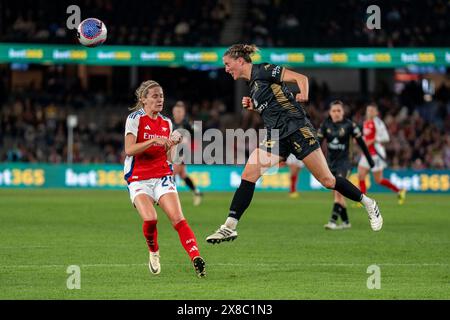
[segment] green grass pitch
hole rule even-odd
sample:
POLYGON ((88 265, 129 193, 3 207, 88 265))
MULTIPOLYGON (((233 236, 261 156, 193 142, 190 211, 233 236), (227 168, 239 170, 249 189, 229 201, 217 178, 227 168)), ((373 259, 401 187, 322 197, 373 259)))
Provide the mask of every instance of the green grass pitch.
POLYGON ((184 212, 197 237, 201 252, 207 263, 207 277, 201 280, 196 277, 191 264, 166 216, 159 210, 159 236, 162 270, 160 275, 154 276, 149 273, 147 265, 148 253, 141 229, 141 221, 131 204, 126 191, 34 190, 0 190, 0 299, 345 299, 450 299, 450 196, 408 194, 406 204, 399 207, 394 194, 376 194, 384 219, 384 228, 378 233, 372 232, 364 209, 348 208, 353 229, 341 231, 324 231, 323 224, 327 222, 332 204, 331 192, 303 193, 299 199, 290 199, 282 192, 256 192, 252 203, 238 227, 239 237, 235 242, 212 245, 205 242, 205 238, 221 224, 226 217, 232 193, 206 193, 201 207, 193 207, 190 193, 182 193, 181 198, 184 212), (81 289, 69 290, 66 286, 68 265, 79 265, 81 272, 81 289), (372 275, 367 272, 369 265, 377 265, 380 269, 381 289, 367 289, 367 279, 372 275))

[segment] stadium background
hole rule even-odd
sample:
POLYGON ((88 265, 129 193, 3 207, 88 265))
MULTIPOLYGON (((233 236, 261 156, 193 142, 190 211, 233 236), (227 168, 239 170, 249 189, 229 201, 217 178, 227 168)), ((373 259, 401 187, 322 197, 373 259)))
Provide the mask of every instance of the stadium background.
MULTIPOLYGON (((239 101, 246 89, 243 83, 234 83, 221 66, 221 56, 227 45, 238 42, 255 43, 263 49, 255 59, 285 65, 307 74, 310 80, 310 101, 306 107, 316 127, 325 118, 327 105, 332 99, 343 99, 348 107, 347 113, 358 123, 362 123, 365 102, 374 101, 378 103, 392 139, 387 146, 389 164, 397 177, 404 177, 399 183, 412 191, 445 192, 449 190, 448 170, 450 166, 449 109, 450 80, 447 73, 450 62, 449 38, 444 36, 449 30, 447 3, 440 1, 414 4, 412 9, 404 5, 409 2, 381 1, 383 28, 370 31, 365 25, 367 17, 365 1, 346 1, 321 7, 320 3, 280 1, 248 1, 240 2, 228 0, 215 2, 191 1, 188 6, 182 1, 157 2, 150 4, 132 1, 128 9, 123 8, 124 3, 110 1, 78 2, 83 17, 96 16, 104 20, 108 28, 107 46, 89 50, 77 45, 73 30, 66 29, 67 8, 73 1, 61 1, 50 7, 42 1, 1 1, 0 57, 1 149, 0 186, 32 186, 59 187, 64 185, 64 174, 60 176, 57 184, 49 180, 53 166, 43 170, 44 182, 33 180, 38 163, 64 164, 68 161, 78 164, 123 163, 124 156, 122 135, 124 118, 133 99, 132 93, 139 82, 150 78, 159 80, 166 92, 165 111, 168 115, 176 99, 186 101, 191 121, 202 121, 203 129, 216 128, 224 132, 226 128, 258 128, 262 126, 258 116, 241 110, 239 101), (79 123, 74 129, 73 155, 68 160, 67 133, 67 115, 76 115, 79 123), (435 18, 424 18, 420 14, 424 9, 433 12, 435 18), (312 13, 300 18, 292 14, 290 10, 312 13), (33 164, 29 171, 19 162, 33 164)), ((205 190, 225 190, 225 186, 215 186, 211 183, 224 179, 211 179, 217 170, 212 167, 190 167, 196 181, 205 190)), ((124 181, 97 177, 97 186, 123 187, 124 181)), ((304 171, 298 188, 305 190, 314 189, 308 173, 304 171)), ((288 180, 282 177, 279 181, 265 182, 268 188, 288 188, 288 180)), ((77 167, 84 173, 92 169, 77 167)), ((229 190, 235 187, 229 183, 229 190)))
MULTIPOLYGON (((391 141, 386 147, 390 169, 385 174, 399 185, 415 193, 443 193, 441 203, 448 203, 450 158, 450 3, 446 1, 360 1, 348 0, 336 2, 265 0, 180 1, 176 0, 158 1, 62 1, 0 0, 0 194, 3 198, 1 214, 31 210, 17 205, 29 197, 24 189, 30 189, 30 199, 48 198, 41 211, 53 206, 51 199, 56 195, 68 201, 61 209, 74 205, 70 198, 89 195, 78 190, 65 191, 53 188, 77 189, 84 188, 105 189, 113 195, 123 194, 121 208, 127 208, 125 183, 122 179, 124 121, 134 97, 133 92, 141 80, 154 79, 161 83, 166 94, 165 111, 167 115, 176 100, 185 100, 191 121, 202 121, 203 129, 262 128, 259 116, 242 110, 240 100, 247 91, 243 83, 233 82, 220 65, 222 52, 232 43, 254 43, 263 49, 255 61, 268 61, 292 68, 308 76, 310 81, 310 101, 305 105, 315 126, 325 119, 329 102, 336 99, 345 101, 347 114, 357 123, 362 124, 366 102, 375 101, 389 130, 391 141), (80 5, 82 18, 96 17, 104 21, 108 28, 108 39, 105 45, 92 50, 77 44, 74 31, 66 29, 66 8, 72 4, 80 5), (373 3, 381 7, 381 30, 368 30, 366 8, 373 3), (73 153, 68 152, 68 115, 76 115, 78 122, 73 131, 73 153)), ((207 191, 233 191, 239 182, 240 166, 189 165, 188 171, 202 191, 207 192, 204 205, 222 195, 207 191)), ((269 191, 287 191, 289 184, 288 170, 284 167, 278 175, 263 177, 257 188, 269 191)), ((321 189, 306 170, 302 170, 299 181, 299 192, 321 189)), ((411 198, 416 213, 436 204, 435 199, 411 198)), ((440 287, 437 279, 434 288, 423 295, 410 293, 412 298, 448 294, 448 286, 440 287)), ((429 251, 443 263, 438 273, 448 270, 448 261, 442 258, 439 247, 429 251)), ((327 200, 331 204, 329 195, 305 194, 306 202, 327 200)), ((442 245, 448 244, 448 238, 434 229, 427 229, 442 245)), ((227 192, 219 202, 225 215, 232 194, 227 192)), ((212 229, 223 216, 200 220, 212 229)), ((5 297, 38 297, 33 291, 23 295, 6 291, 5 297)), ((13 227, 20 213, 4 219, 13 227)), ((277 193, 268 197, 274 204, 285 195, 277 193)), ((183 205, 189 212, 189 196, 182 194, 183 205)), ((108 195, 99 191, 92 196, 107 201, 108 195)), ((321 220, 326 221, 329 208, 324 206, 322 210, 321 220)), ((440 214, 448 213, 448 207, 437 207, 440 214)), ((372 185, 368 192, 386 191, 372 185)), ((436 216, 438 221, 448 221, 448 216, 436 216)), ((4 241, 11 244, 18 237, 12 236, 4 241)), ((43 297, 62 297, 56 293, 49 293, 43 297)), ((386 204, 387 211, 401 210, 386 204)), ((299 298, 281 293, 276 297, 299 298)), ((406 288, 399 297, 409 297, 406 288)), ((112 210, 112 205, 95 210, 112 210)), ((180 191, 187 190, 180 180, 180 191)), ((425 250, 428 244, 416 244, 425 250)), ((405 216, 412 209, 403 208, 405 216)), ((419 231, 409 236, 420 237, 419 231)), ((320 294, 315 297, 336 297, 320 294)))

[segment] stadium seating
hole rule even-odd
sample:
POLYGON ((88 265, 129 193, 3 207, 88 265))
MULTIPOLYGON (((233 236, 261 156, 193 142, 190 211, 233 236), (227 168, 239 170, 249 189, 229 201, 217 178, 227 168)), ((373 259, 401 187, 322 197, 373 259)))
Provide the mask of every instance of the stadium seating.
POLYGON ((450 30, 450 2, 441 0, 437 1, 417 1, 407 0, 363 1, 355 0, 329 1, 325 3, 318 1, 289 1, 267 0, 253 0, 248 2, 247 11, 247 17, 242 34, 242 41, 248 43, 254 43, 260 46, 309 47, 366 47, 405 47, 448 46, 450 42, 450 38, 446 36, 450 30), (379 5, 381 13, 381 30, 369 30, 365 25, 367 15, 366 10, 369 5, 379 5))
MULTIPOLYGON (((349 47, 360 46, 401 47, 450 46, 450 2, 442 0, 433 1, 393 0, 364 1, 354 0, 328 1, 325 5, 320 1, 270 0, 253 0, 244 2, 245 11, 237 25, 241 25, 239 41, 263 46, 308 47, 349 47), (367 6, 375 4, 380 5, 382 26, 381 30, 370 30, 365 26, 367 6)), ((75 1, 63 0, 54 3, 42 0, 24 0, 8 1, 8 6, 1 0, 0 7, 5 7, 0 12, 0 42, 75 43, 74 33, 65 28, 68 15, 61 14, 70 4, 79 4, 83 19, 91 16, 100 18, 108 25, 108 44, 142 45, 195 46, 207 46, 228 45, 226 38, 221 37, 226 24, 231 21, 232 0, 211 1, 194 0, 187 2, 173 0, 140 2, 136 1, 114 1, 110 0, 94 1, 85 0, 75 1)))
POLYGON ((91 1, 87 0, 75 1, 64 0, 55 2, 20 0, 18 1, 8 1, 8 6, 3 4, 5 10, 0 10, 0 41, 4 42, 49 43, 66 43, 70 44, 76 42, 75 31, 66 29, 66 21, 69 15, 64 13, 69 5, 76 4, 80 7, 82 18, 97 17, 103 20, 108 28, 108 44, 125 45, 208 46, 217 44, 223 24, 229 16, 231 8, 228 0, 218 1, 205 1, 195 0, 187 2, 173 0, 161 1, 91 1))

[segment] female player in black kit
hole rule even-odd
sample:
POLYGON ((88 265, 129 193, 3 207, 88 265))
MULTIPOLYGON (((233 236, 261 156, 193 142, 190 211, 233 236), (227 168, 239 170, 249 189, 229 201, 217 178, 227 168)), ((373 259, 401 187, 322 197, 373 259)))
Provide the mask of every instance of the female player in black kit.
POLYGON ((300 103, 308 101, 308 79, 303 75, 292 71, 280 66, 264 63, 260 64, 253 64, 250 56, 258 50, 255 45, 235 44, 224 53, 223 60, 225 71, 231 75, 234 80, 243 79, 248 81, 251 97, 243 97, 242 102, 244 108, 260 113, 268 133, 267 139, 261 148, 256 148, 250 156, 243 172, 241 183, 235 193, 231 203, 228 217, 225 222, 217 231, 206 238, 207 242, 212 243, 234 240, 237 236, 237 224, 243 213, 248 207, 252 199, 256 182, 266 170, 284 160, 292 153, 301 160, 317 180, 326 188, 336 190, 344 196, 354 201, 361 202, 367 210, 371 227, 375 232, 381 229, 383 220, 376 202, 364 194, 344 177, 335 177, 331 172, 317 140, 316 132, 309 120, 305 111, 300 103), (286 82, 296 83, 301 91, 295 96, 286 86, 286 82), (278 133, 278 140, 270 138, 278 133))
MULTIPOLYGON (((329 117, 322 123, 318 131, 319 145, 325 139, 327 143, 327 159, 329 168, 334 176, 347 177, 351 169, 351 141, 354 137, 367 159, 370 167, 374 167, 374 161, 370 155, 369 151, 362 137, 362 133, 360 129, 354 122, 349 119, 344 117, 344 105, 342 101, 337 100, 330 103, 329 117)), ((325 229, 330 230, 338 230, 347 229, 351 227, 347 213, 345 199, 338 191, 333 190, 334 198, 334 203, 331 217, 328 223, 324 225, 325 229), (339 216, 342 218, 342 225, 337 225, 336 223, 339 216)))

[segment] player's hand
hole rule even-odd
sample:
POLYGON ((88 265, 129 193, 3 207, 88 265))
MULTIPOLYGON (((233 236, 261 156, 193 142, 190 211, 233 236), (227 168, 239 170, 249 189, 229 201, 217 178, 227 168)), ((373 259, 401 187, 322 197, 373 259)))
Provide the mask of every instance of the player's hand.
POLYGON ((243 108, 244 108, 248 110, 254 110, 253 105, 252 99, 249 97, 244 97, 242 98, 242 102, 243 108))
POLYGON ((307 98, 306 94, 300 92, 300 94, 299 92, 296 96, 296 101, 299 102, 307 102, 308 100, 308 96, 307 98))
POLYGON ((177 144, 181 143, 181 142, 183 138, 182 134, 178 131, 177 130, 173 131, 170 137, 170 141, 174 142, 173 143, 173 145, 177 145, 177 144))
POLYGON ((161 146, 165 147, 167 149, 171 147, 174 144, 173 141, 168 140, 170 139, 159 137, 157 137, 152 139, 152 145, 161 146))

